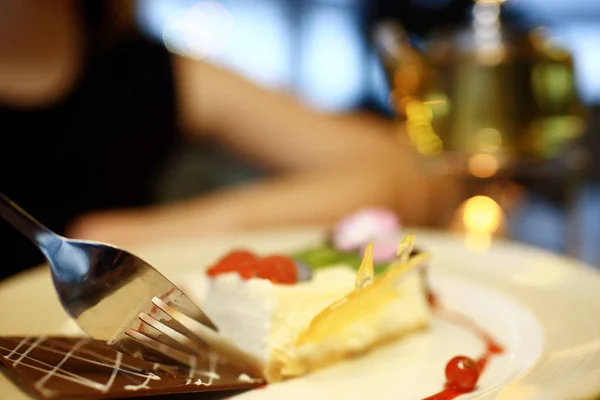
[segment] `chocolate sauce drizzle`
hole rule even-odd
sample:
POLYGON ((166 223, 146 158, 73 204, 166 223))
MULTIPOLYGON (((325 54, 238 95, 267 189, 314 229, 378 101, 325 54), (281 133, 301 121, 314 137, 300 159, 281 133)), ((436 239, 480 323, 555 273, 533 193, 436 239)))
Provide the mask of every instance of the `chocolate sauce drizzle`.
POLYGON ((264 384, 263 380, 251 378, 242 371, 228 364, 215 353, 209 353, 204 357, 198 358, 196 368, 177 367, 148 363, 118 352, 99 341, 88 338, 43 337, 8 337, 0 338, 0 359, 27 389, 43 399, 98 399, 135 397, 152 395, 215 391, 244 390, 255 388, 264 384))

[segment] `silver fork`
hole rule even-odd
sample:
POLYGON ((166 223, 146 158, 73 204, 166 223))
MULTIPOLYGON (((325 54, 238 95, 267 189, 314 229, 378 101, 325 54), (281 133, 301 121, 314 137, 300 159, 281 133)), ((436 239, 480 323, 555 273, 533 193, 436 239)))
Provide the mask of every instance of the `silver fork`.
POLYGON ((138 316, 140 323, 137 328, 129 328, 124 332, 129 338, 151 350, 178 362, 190 366, 197 366, 197 357, 206 357, 210 350, 214 351, 225 357, 231 365, 235 365, 254 376, 262 377, 264 365, 260 360, 236 347, 232 342, 222 337, 214 330, 188 316, 158 297, 154 297, 151 301, 154 305, 150 314, 141 312, 138 316))
POLYGON ((95 339, 103 340, 116 349, 147 361, 165 363, 165 355, 171 360, 189 365, 189 357, 181 354, 197 356, 208 350, 207 346, 231 359, 232 363, 256 370, 257 361, 234 346, 226 339, 219 335, 213 323, 183 292, 153 267, 135 255, 113 246, 96 242, 67 239, 55 233, 44 226, 0 192, 0 216, 34 243, 47 259, 56 291, 64 309, 76 322, 82 330, 95 339))

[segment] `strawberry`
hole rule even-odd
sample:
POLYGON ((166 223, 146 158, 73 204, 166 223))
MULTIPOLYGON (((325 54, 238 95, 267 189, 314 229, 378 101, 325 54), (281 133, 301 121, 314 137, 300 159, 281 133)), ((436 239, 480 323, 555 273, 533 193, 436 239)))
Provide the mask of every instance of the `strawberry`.
POLYGON ((257 261, 255 268, 257 272, 257 276, 264 279, 267 279, 274 283, 285 284, 295 284, 298 278, 296 266, 294 260, 281 255, 270 255, 272 256, 265 257, 257 261))
POLYGON ((245 279, 248 279, 254 276, 253 269, 252 267, 258 259, 256 255, 249 251, 245 250, 234 250, 222 257, 217 263, 207 270, 207 275, 213 277, 222 274, 232 272, 239 272, 241 277, 245 279))

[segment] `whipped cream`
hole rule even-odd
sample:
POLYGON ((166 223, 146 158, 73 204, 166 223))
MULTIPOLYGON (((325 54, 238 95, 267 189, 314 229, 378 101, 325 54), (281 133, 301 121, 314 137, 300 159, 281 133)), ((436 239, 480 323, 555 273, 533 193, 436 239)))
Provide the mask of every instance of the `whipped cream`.
POLYGON ((274 284, 265 279, 255 278, 245 281, 235 273, 222 274, 211 280, 205 297, 202 302, 202 308, 208 316, 218 328, 221 335, 225 336, 241 349, 267 363, 273 350, 283 348, 292 344, 302 330, 306 329, 315 315, 323 309, 352 290, 354 286, 355 274, 350 268, 343 266, 335 266, 315 272, 312 280, 290 285, 282 285, 274 284))

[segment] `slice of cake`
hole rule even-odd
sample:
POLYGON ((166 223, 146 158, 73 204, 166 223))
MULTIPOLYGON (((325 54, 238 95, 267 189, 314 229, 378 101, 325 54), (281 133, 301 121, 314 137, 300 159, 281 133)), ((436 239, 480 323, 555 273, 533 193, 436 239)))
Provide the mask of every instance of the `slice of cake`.
POLYGON ((431 315, 427 299, 426 266, 427 254, 412 255, 414 237, 408 236, 401 244, 394 259, 383 266, 379 264, 377 274, 373 263, 373 244, 364 247, 362 262, 357 270, 350 265, 342 263, 314 268, 300 267, 292 258, 281 256, 259 257, 249 252, 233 252, 207 271, 211 278, 206 295, 202 302, 202 308, 219 329, 220 334, 258 362, 264 378, 271 383, 297 376, 366 352, 378 345, 426 327, 431 315))

